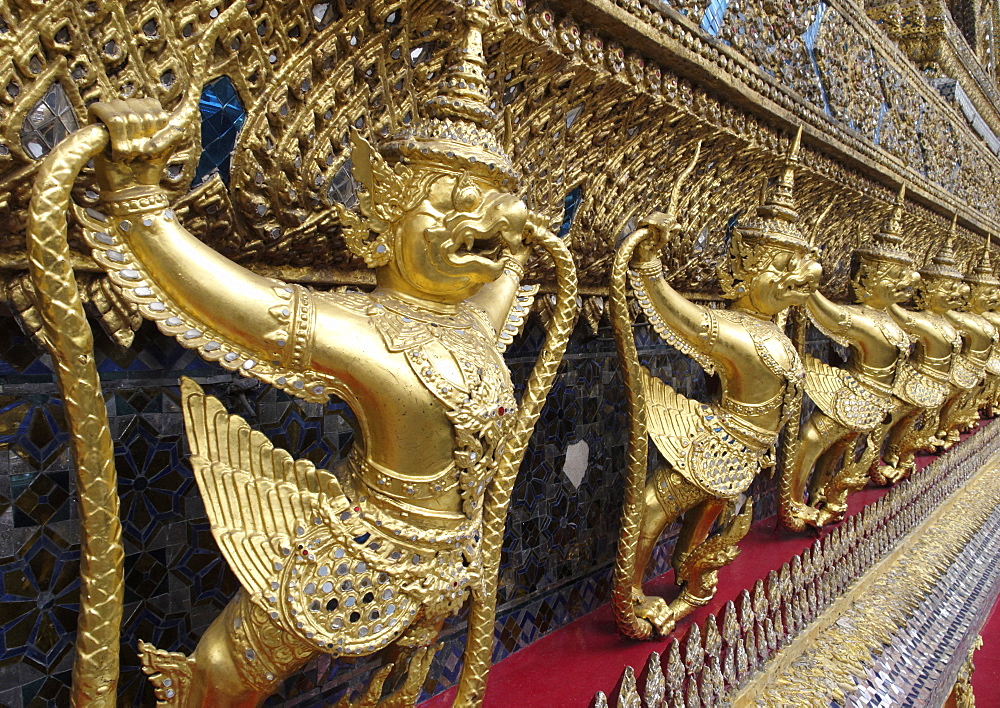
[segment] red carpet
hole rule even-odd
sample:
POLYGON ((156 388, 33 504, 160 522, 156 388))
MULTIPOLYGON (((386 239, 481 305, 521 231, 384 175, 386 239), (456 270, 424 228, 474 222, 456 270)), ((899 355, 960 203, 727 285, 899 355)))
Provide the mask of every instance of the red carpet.
MULTIPOLYGON (((484 704, 488 708, 507 708, 514 705, 524 708, 582 708, 590 705, 597 690, 609 694, 614 690, 627 664, 640 673, 652 651, 663 653, 670 639, 642 642, 623 639, 617 634, 610 606, 606 605, 555 631, 505 659, 492 668, 484 704)), ((709 613, 718 614, 727 601, 737 601, 742 589, 752 589, 755 582, 803 551, 817 539, 816 533, 794 534, 776 526, 776 516, 756 523, 740 544, 741 553, 733 563, 720 571, 718 593, 711 603, 679 623, 673 637, 682 637, 691 622, 702 622, 709 613)), ((887 488, 869 488, 850 496, 848 515, 853 515, 886 494, 887 488)), ((672 571, 646 583, 646 590, 670 598, 677 594, 672 571)), ((1000 613, 993 620, 996 630, 992 686, 1000 685, 996 679, 1000 671, 1000 613)), ((421 704, 422 708, 444 708, 452 704, 455 692, 453 688, 421 704)), ((934 456, 918 456, 917 463, 920 469, 933 460, 934 456)), ((976 678, 987 677, 986 661, 983 661, 982 675, 977 669, 976 678)), ((984 698, 979 708, 989 705, 984 698)))
POLYGON ((982 632, 983 646, 974 654, 973 692, 976 697, 976 708, 1000 708, 1000 603, 994 606, 993 611, 982 632))

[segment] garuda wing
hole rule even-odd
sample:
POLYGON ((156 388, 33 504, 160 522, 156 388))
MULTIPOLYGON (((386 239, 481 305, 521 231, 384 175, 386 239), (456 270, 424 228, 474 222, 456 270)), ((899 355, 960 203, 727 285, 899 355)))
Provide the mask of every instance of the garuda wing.
POLYGON ((697 402, 680 394, 644 368, 642 378, 646 401, 647 432, 660 452, 676 471, 689 481, 715 496, 732 497, 744 492, 762 467, 767 446, 758 449, 747 445, 733 436, 725 426, 725 415, 714 406, 697 402))
POLYGON ((407 628, 422 605, 435 605, 443 615, 460 608, 475 571, 463 563, 464 537, 460 534, 447 535, 408 527, 404 537, 398 523, 382 517, 374 507, 350 500, 333 474, 272 445, 262 433, 252 430, 241 417, 227 413, 222 404, 188 379, 182 379, 182 402, 192 464, 216 541, 249 596, 278 625, 305 642, 334 655, 367 654, 391 642, 407 628))
POLYGON ((845 427, 860 432, 868 432, 883 419, 893 406, 892 399, 888 392, 881 394, 865 386, 848 372, 828 365, 806 354, 802 359, 806 372, 805 389, 809 396, 821 411, 845 427))

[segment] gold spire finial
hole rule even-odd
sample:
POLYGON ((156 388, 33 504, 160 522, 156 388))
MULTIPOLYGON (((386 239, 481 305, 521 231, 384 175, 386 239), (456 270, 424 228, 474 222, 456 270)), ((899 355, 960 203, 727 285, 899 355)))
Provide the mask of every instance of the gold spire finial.
POLYGON ((467 121, 484 128, 492 126, 497 120, 497 115, 489 107, 489 90, 485 77, 485 59, 483 47, 483 33, 490 25, 492 10, 488 0, 467 0, 463 8, 466 27, 465 35, 455 49, 452 63, 444 70, 442 78, 438 85, 439 93, 425 104, 429 116, 440 119, 467 121))
POLYGON ((699 157, 703 141, 699 140, 696 144, 695 150, 688 164, 675 182, 671 191, 670 200, 666 210, 666 214, 669 219, 675 220, 678 206, 681 188, 694 169, 699 157))
POLYGON ((894 206, 888 221, 884 229, 885 235, 900 237, 898 242, 901 242, 902 228, 902 215, 905 202, 906 188, 905 183, 901 183, 900 188, 895 201, 894 206))
POLYGON ((747 225, 738 229, 741 240, 748 243, 755 242, 764 243, 803 250, 809 249, 809 244, 800 232, 796 225, 798 214, 795 208, 794 189, 794 171, 798 161, 802 131, 800 127, 783 161, 783 166, 776 188, 770 196, 766 197, 762 188, 761 203, 757 208, 755 217, 751 219, 747 225))
POLYGON ((792 222, 797 220, 798 215, 795 207, 794 186, 795 169, 799 161, 798 157, 801 143, 802 128, 800 124, 784 161, 784 164, 775 189, 771 196, 761 207, 769 211, 769 216, 781 218, 786 221, 792 222))
POLYGON ((483 46, 483 34, 494 18, 492 0, 464 0, 462 11, 463 30, 454 47, 450 62, 442 71, 437 94, 424 105, 424 117, 390 138, 382 146, 381 151, 389 161, 431 165, 450 171, 471 171, 501 182, 505 186, 514 186, 519 177, 510 159, 490 129, 498 120, 497 114, 490 108, 490 90, 485 78, 486 61, 483 46))
POLYGON ((956 269, 956 259, 954 249, 954 243, 957 233, 957 211, 953 217, 947 238, 942 248, 931 256, 928 263, 919 271, 922 277, 944 277, 959 280, 963 279, 963 274, 956 269))
POLYGON ((991 263, 990 254, 991 237, 988 233, 985 239, 982 259, 975 266, 972 272, 965 278, 966 282, 975 285, 984 285, 992 287, 1000 286, 1000 279, 997 278, 991 263))
POLYGON ((913 258, 902 248, 902 217, 905 200, 906 189, 905 184, 901 184, 889 216, 884 223, 881 231, 875 233, 870 244, 860 243, 854 251, 859 257, 869 261, 877 261, 899 263, 910 266, 913 264, 913 258))

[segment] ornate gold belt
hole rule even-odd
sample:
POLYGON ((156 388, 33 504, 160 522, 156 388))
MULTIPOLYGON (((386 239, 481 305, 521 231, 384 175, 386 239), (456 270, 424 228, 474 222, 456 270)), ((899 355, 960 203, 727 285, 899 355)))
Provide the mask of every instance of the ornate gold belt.
POLYGON ((719 418, 720 425, 734 437, 749 448, 759 451, 765 450, 774 444, 777 433, 753 424, 739 416, 727 415, 719 418))
POLYGON ((863 371, 855 371, 850 372, 853 377, 861 386, 882 398, 891 398, 893 390, 893 385, 883 383, 867 372, 863 371))
POLYGON ((727 412, 739 415, 750 416, 759 416, 770 412, 776 409, 780 406, 783 399, 784 392, 780 389, 774 396, 766 401, 758 403, 748 403, 739 401, 729 397, 723 393, 719 406, 727 412))
POLYGON ((352 488, 354 494, 367 497, 367 501, 391 517, 422 528, 444 527, 454 531, 471 520, 461 512, 430 508, 418 502, 437 499, 458 487, 457 470, 454 465, 449 465, 431 477, 411 478, 383 467, 365 458, 355 449, 348 456, 349 471, 345 486, 352 488))
POLYGON ((384 467, 366 458, 356 449, 352 449, 348 457, 348 463, 365 485, 385 496, 403 501, 418 501, 437 498, 458 487, 458 473, 454 464, 449 464, 433 475, 409 476, 384 467))

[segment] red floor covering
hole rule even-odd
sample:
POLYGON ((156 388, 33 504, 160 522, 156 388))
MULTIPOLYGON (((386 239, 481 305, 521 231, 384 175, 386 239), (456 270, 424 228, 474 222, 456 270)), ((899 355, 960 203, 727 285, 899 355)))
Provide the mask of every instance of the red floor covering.
POLYGON ((976 708, 1000 708, 1000 601, 994 607, 991 615, 982 632, 983 646, 974 654, 973 692, 976 697, 976 708))
MULTIPOLYGON (((776 516, 755 523, 740 545, 742 551, 735 561, 720 572, 718 593, 711 603, 680 622, 670 638, 646 642, 627 640, 617 634, 610 606, 606 605, 557 630, 501 661, 491 669, 484 708, 582 708, 590 706, 596 691, 613 692, 627 664, 638 672, 642 671, 652 651, 663 652, 672 637, 682 637, 692 622, 702 622, 709 613, 718 614, 727 601, 736 601, 743 589, 752 589, 755 582, 803 551, 817 539, 816 533, 794 534, 778 526, 776 516)), ((1000 611, 995 611, 991 620, 992 643, 987 636, 985 647, 977 653, 974 683, 978 708, 1000 707, 1000 611), (999 696, 990 699, 991 691, 999 696), (990 661, 982 657, 991 653, 990 661)), ((849 497, 848 515, 853 515, 886 494, 887 488, 868 488, 849 497)), ((672 571, 646 583, 645 591, 672 599, 677 593, 672 571)), ((455 692, 453 688, 421 704, 421 708, 445 708, 453 703, 455 692)), ((917 464, 921 469, 935 457, 917 456, 917 464)))

